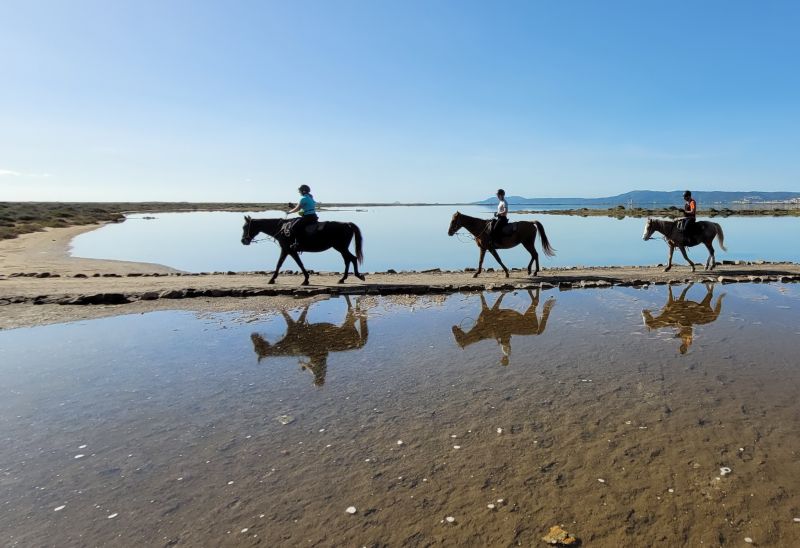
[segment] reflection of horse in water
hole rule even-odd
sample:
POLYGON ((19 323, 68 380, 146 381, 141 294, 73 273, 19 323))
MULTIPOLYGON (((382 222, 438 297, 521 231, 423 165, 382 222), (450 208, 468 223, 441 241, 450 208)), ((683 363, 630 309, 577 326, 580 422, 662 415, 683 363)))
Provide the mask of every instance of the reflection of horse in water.
POLYGON ((259 363, 263 358, 289 356, 308 357, 307 361, 300 359, 299 364, 303 370, 309 370, 313 373, 315 386, 322 386, 325 381, 328 355, 332 352, 343 352, 364 347, 368 339, 367 315, 358 309, 358 302, 354 310, 348 297, 345 297, 347 302, 347 313, 342 326, 326 322, 308 323, 307 316, 310 305, 306 305, 296 321, 285 310, 282 314, 287 325, 286 332, 282 339, 272 345, 256 332, 251 337, 259 363))
POLYGON ((717 320, 721 312, 722 300, 725 294, 720 295, 712 309, 713 289, 713 284, 706 284, 706 294, 701 302, 688 301, 685 296, 693 284, 690 283, 681 293, 677 300, 673 296, 672 286, 668 288, 668 300, 658 316, 653 316, 650 310, 642 310, 643 321, 649 330, 656 330, 662 328, 669 327, 677 329, 676 337, 683 339, 679 350, 684 355, 693 342, 693 326, 711 323, 717 320))
POLYGON ((502 365, 508 365, 511 349, 510 345, 512 335, 519 335, 524 336, 539 335, 544 332, 550 313, 555 303, 555 299, 551 297, 545 302, 540 319, 536 312, 539 304, 540 290, 536 289, 535 294, 527 290, 532 302, 524 314, 512 309, 504 309, 500 308, 506 293, 501 294, 491 308, 487 304, 484 294, 480 293, 481 305, 481 312, 473 327, 467 332, 463 331, 460 326, 456 325, 451 328, 457 344, 462 348, 483 340, 492 339, 496 340, 500 346, 503 354, 501 361, 502 365))

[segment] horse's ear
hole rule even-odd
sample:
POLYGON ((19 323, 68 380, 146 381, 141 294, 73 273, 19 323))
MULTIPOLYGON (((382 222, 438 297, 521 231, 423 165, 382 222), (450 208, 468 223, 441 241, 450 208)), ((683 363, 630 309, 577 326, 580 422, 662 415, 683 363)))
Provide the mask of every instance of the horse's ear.
POLYGON ((249 221, 248 222, 252 219, 251 218, 249 215, 245 215, 244 217, 245 221, 249 221))

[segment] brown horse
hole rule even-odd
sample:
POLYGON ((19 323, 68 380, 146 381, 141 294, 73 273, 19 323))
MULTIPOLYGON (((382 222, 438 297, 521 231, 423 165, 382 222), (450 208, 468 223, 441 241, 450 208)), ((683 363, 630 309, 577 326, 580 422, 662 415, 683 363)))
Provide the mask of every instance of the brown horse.
POLYGON ((718 238, 720 246, 723 251, 727 250, 724 244, 724 234, 720 224, 708 221, 697 221, 689 234, 679 229, 677 221, 663 220, 648 218, 646 222, 643 238, 647 242, 656 231, 662 234, 669 247, 668 264, 664 271, 669 271, 672 267, 673 254, 676 247, 680 250, 683 256, 695 272, 695 265, 688 256, 685 248, 695 246, 701 243, 705 245, 709 252, 709 256, 705 264, 705 270, 713 270, 716 265, 715 252, 712 244, 715 237, 718 238))
POLYGON ((342 325, 337 325, 325 322, 319 323, 311 323, 307 322, 308 304, 296 321, 285 310, 282 314, 287 325, 285 334, 281 340, 273 344, 269 343, 259 333, 252 333, 251 338, 259 363, 263 358, 288 356, 307 357, 307 361, 300 360, 301 369, 310 371, 314 377, 314 385, 323 386, 326 376, 328 355, 332 352, 343 352, 364 347, 368 338, 368 331, 366 314, 360 311, 357 302, 355 310, 352 308, 350 300, 346 297, 348 307, 346 317, 342 325))
POLYGON ((501 361, 502 365, 508 365, 511 348, 511 341, 512 335, 530 336, 542 334, 545 330, 550 313, 555 303, 555 299, 551 297, 545 302, 540 319, 537 313, 540 299, 540 292, 537 288, 534 294, 528 289, 531 302, 527 310, 523 313, 510 309, 500 309, 505 293, 501 294, 490 309, 487 303, 484 294, 480 293, 481 307, 481 312, 474 325, 467 333, 458 324, 452 327, 453 335, 457 343, 462 349, 472 344, 489 339, 497 340, 503 354, 501 361))
POLYGON ((540 269, 538 252, 535 247, 535 240, 538 230, 540 234, 543 251, 547 256, 555 256, 555 250, 551 247, 543 226, 539 221, 522 221, 509 223, 503 228, 500 240, 492 244, 490 230, 490 221, 466 215, 457 211, 453 216, 448 231, 448 235, 453 236, 459 229, 464 228, 473 235, 480 251, 478 268, 473 277, 477 277, 482 271, 482 266, 487 249, 504 270, 507 279, 510 273, 500 258, 496 249, 508 249, 522 244, 532 256, 527 268, 528 274, 531 275, 531 267, 535 261, 535 270, 532 275, 537 276, 540 269))
POLYGON ((717 320, 721 312, 722 301, 725 294, 720 295, 712 309, 713 289, 713 284, 706 284, 706 294, 701 302, 687 301, 685 296, 693 284, 689 284, 681 293, 678 299, 674 298, 671 285, 668 289, 668 300, 658 316, 653 316, 650 310, 643 310, 642 315, 644 323, 649 330, 656 330, 661 328, 670 327, 677 329, 676 337, 681 338, 682 342, 680 352, 685 355, 693 341, 693 326, 711 323, 717 320))

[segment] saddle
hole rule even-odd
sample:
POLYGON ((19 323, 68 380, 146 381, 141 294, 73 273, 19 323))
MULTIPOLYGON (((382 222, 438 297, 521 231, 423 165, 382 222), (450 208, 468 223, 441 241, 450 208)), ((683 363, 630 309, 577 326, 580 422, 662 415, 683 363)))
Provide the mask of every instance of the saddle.
POLYGON ((679 219, 676 227, 685 245, 689 247, 692 247, 700 243, 700 233, 699 222, 689 223, 688 219, 679 219))
MULTIPOLYGON (((510 235, 514 233, 518 230, 517 222, 506 223, 499 232, 498 235, 502 236, 506 236, 510 235)), ((487 232, 491 231, 493 221, 489 220, 491 221, 487 221, 487 226, 486 230, 487 232)))
MULTIPOLYGON (((323 222, 317 222, 305 227, 304 235, 308 236, 312 235, 317 232, 323 230, 327 224, 327 221, 323 222)), ((286 238, 291 237, 291 232, 295 224, 300 221, 299 217, 298 219, 293 219, 284 223, 281 229, 281 231, 286 238)))

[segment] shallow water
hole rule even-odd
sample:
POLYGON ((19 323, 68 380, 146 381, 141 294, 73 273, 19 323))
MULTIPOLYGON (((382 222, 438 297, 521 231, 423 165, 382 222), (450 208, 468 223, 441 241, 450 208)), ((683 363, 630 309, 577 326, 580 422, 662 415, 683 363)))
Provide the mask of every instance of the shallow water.
MULTIPOLYGON (((195 212, 189 213, 156 214, 154 220, 143 220, 138 215, 121 224, 109 225, 74 239, 72 253, 78 257, 113 259, 162 264, 188 271, 245 271, 274 269, 280 249, 271 241, 249 246, 241 245, 243 214, 228 212, 195 212)), ((447 231, 455 206, 428 206, 424 207, 369 207, 362 211, 349 210, 323 211, 322 220, 352 221, 360 226, 365 235, 365 271, 444 269, 458 269, 477 266, 478 250, 463 229, 456 237, 448 237, 447 231)), ((541 241, 537 243, 542 267, 654 264, 666 262, 666 245, 660 240, 642 241, 645 219, 541 215, 513 215, 513 220, 539 219, 558 254, 548 259, 541 251, 541 241)), ((800 261, 800 247, 786 244, 786 238, 800 233, 800 218, 784 217, 734 218, 716 219, 724 228, 728 252, 721 251, 715 242, 718 260, 747 260, 800 261)), ((302 259, 307 267, 319 271, 341 271, 342 257, 334 251, 318 254, 303 254, 302 259)), ((501 250, 501 257, 508 267, 526 267, 530 257, 521 246, 511 250, 501 250)), ((459 207, 463 213, 486 218, 491 217, 491 209, 475 206, 459 207)), ((704 263, 707 255, 704 249, 694 248, 689 253, 693 260, 704 263)), ((251 212, 254 217, 283 217, 283 212, 251 212)), ((485 267, 497 266, 491 257, 487 256, 485 267)), ((283 268, 298 269, 290 258, 283 268)))
POLYGON ((187 544, 192 545, 426 545, 431 543, 487 545, 536 544, 551 525, 562 524, 590 545, 717 545, 752 538, 759 545, 792 546, 800 539, 800 466, 800 412, 797 350, 800 339, 800 288, 794 285, 705 286, 631 289, 495 293, 424 297, 331 299, 281 315, 197 315, 185 312, 161 312, 0 332, 0 438, 3 442, 1 541, 6 546, 187 544))

